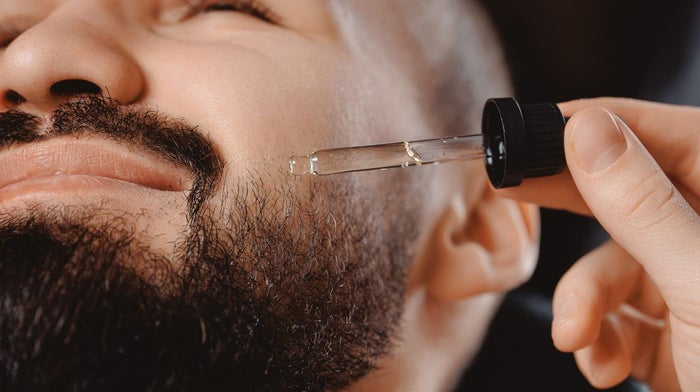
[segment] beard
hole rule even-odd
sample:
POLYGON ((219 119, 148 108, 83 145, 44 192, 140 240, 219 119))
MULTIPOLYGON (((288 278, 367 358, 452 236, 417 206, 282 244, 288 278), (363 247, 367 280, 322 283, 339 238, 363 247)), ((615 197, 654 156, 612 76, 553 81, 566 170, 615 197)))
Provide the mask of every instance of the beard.
POLYGON ((318 391, 342 389, 374 369, 378 359, 389 352, 398 333, 407 276, 407 250, 416 237, 414 207, 391 200, 379 201, 350 180, 318 179, 310 191, 301 192, 293 182, 272 188, 258 176, 232 186, 220 181, 224 166, 214 147, 196 128, 145 109, 126 109, 106 98, 84 98, 61 106, 53 115, 51 129, 38 133, 42 120, 20 112, 0 113, 0 130, 6 129, 0 146, 33 142, 60 135, 96 132, 123 142, 134 143, 192 171, 194 187, 188 193, 187 223, 171 255, 151 251, 147 235, 124 223, 140 218, 115 210, 108 222, 93 220, 96 210, 104 216, 105 205, 57 206, 35 204, 23 211, 6 211, 0 214, 0 390, 105 391, 318 391), (222 194, 218 205, 211 201, 216 189, 222 194))

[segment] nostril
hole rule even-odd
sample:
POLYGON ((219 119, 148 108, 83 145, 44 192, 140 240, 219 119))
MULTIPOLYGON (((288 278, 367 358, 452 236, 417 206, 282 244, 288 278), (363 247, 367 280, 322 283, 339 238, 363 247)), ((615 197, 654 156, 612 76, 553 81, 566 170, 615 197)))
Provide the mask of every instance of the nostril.
POLYGON ((27 101, 24 97, 14 90, 8 90, 4 95, 4 100, 12 105, 17 106, 27 101))
POLYGON ((54 96, 59 97, 65 97, 88 94, 91 95, 97 95, 102 92, 101 88, 92 82, 80 79, 71 79, 57 82, 52 85, 49 92, 54 96))

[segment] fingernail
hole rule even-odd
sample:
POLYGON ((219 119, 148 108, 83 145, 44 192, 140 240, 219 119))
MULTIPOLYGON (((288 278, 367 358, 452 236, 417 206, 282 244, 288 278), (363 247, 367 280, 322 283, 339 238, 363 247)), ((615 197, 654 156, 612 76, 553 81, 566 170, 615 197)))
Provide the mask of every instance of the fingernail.
POLYGON ((609 167, 617 161, 627 148, 627 142, 616 116, 604 109, 596 108, 587 111, 580 116, 574 125, 572 140, 575 154, 577 159, 584 170, 589 173, 599 172, 609 167))
POLYGON ((570 319, 575 314, 577 306, 577 297, 573 294, 569 293, 564 296, 561 300, 555 302, 553 312, 554 317, 559 323, 564 322, 570 319))

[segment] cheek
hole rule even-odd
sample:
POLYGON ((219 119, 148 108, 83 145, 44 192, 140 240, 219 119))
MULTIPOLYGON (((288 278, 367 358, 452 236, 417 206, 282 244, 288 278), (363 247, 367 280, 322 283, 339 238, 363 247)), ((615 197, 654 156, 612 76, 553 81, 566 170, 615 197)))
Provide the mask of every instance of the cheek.
POLYGON ((274 53, 274 57, 243 46, 214 44, 181 44, 170 49, 167 63, 153 62, 146 70, 150 91, 143 101, 168 114, 182 117, 197 125, 214 140, 233 171, 241 173, 266 167, 270 170, 286 170, 288 157, 292 154, 354 142, 353 138, 364 139, 357 131, 359 119, 365 116, 365 109, 357 109, 363 100, 353 98, 356 80, 350 77, 352 65, 347 63, 345 57, 323 47, 307 48, 299 46, 272 50, 268 49, 266 53, 274 53))

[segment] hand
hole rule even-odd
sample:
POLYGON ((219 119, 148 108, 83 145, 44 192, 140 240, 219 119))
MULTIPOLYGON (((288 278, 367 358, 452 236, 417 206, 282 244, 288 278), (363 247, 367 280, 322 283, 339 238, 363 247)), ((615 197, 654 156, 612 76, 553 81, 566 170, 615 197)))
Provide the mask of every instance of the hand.
POLYGON ((565 103, 560 106, 565 114, 572 117, 566 127, 565 142, 568 171, 561 176, 529 180, 519 188, 501 191, 501 194, 553 208, 565 209, 595 216, 610 234, 612 240, 579 260, 559 283, 554 296, 554 318, 552 332, 555 345, 561 350, 574 352, 579 368, 593 385, 600 388, 613 386, 630 375, 646 382, 655 390, 664 391, 679 390, 700 391, 700 283, 700 121, 700 109, 618 99, 597 99, 565 103))

